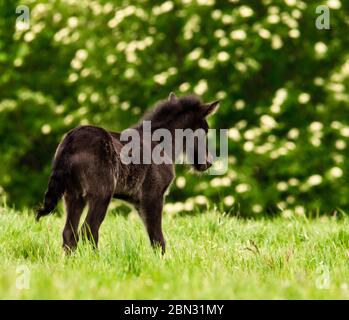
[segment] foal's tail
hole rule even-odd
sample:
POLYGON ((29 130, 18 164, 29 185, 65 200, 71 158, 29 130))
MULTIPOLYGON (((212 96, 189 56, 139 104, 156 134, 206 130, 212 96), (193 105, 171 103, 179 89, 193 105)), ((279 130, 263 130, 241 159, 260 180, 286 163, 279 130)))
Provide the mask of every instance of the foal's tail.
POLYGON ((37 210, 36 215, 36 219, 38 222, 40 218, 49 214, 54 210, 58 202, 62 197, 65 191, 65 186, 66 176, 65 172, 66 168, 65 168, 63 158, 61 154, 60 156, 55 159, 51 175, 49 179, 48 188, 45 194, 44 199, 43 206, 37 210))

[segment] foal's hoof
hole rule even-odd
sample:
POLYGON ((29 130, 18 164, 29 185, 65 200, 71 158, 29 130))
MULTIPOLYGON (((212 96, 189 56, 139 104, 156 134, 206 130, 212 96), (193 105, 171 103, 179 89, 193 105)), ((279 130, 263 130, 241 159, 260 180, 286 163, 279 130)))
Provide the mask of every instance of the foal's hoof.
POLYGON ((70 256, 75 252, 76 248, 76 245, 75 247, 64 244, 63 246, 63 250, 66 256, 70 256))

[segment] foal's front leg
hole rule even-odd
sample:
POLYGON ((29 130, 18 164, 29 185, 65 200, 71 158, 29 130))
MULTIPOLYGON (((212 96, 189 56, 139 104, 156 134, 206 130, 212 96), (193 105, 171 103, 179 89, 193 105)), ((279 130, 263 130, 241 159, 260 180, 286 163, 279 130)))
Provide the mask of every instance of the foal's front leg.
POLYGON ((140 211, 142 217, 144 221, 149 237, 151 244, 154 248, 161 247, 162 254, 166 253, 165 252, 165 242, 162 231, 162 216, 163 202, 163 198, 161 195, 160 198, 154 199, 145 199, 141 202, 140 211))

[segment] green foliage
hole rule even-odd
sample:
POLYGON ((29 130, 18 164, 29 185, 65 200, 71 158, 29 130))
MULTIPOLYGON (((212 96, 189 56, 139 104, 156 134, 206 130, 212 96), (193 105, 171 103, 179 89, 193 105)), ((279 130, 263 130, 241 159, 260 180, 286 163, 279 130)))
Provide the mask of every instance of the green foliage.
POLYGON ((2 1, 0 9, 0 184, 9 197, 9 201, 20 205, 37 203, 41 197, 47 182, 50 164, 57 144, 65 132, 77 125, 89 123, 120 131, 135 122, 144 110, 173 91, 180 95, 193 92, 207 100, 222 99, 221 109, 210 122, 216 128, 229 128, 230 149, 229 170, 223 177, 199 177, 186 174, 179 185, 185 188, 173 188, 171 197, 173 210, 192 210, 193 205, 207 201, 219 201, 225 205, 225 210, 245 215, 283 210, 285 215, 292 214, 291 209, 300 214, 306 212, 304 208, 329 211, 337 207, 349 209, 349 185, 344 182, 348 172, 346 139, 349 135, 348 105, 349 65, 347 28, 349 3, 345 1, 256 0, 246 1, 195 0, 156 1, 29 0, 25 1, 2 1), (319 30, 315 27, 316 7, 324 3, 330 6, 331 30, 319 30), (19 3, 28 5, 31 10, 29 30, 16 29, 16 8, 19 3))

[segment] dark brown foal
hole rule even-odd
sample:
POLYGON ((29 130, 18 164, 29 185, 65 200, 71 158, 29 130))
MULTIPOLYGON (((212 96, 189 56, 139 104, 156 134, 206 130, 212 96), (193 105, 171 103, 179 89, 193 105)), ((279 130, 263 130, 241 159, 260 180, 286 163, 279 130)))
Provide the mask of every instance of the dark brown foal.
MULTIPOLYGON (((160 247, 163 253, 165 252, 165 242, 162 230, 162 212, 165 194, 174 177, 174 161, 177 155, 171 151, 166 156, 172 161, 160 163, 152 161, 145 163, 123 163, 121 155, 126 142, 121 140, 121 133, 109 132, 99 127, 89 126, 80 126, 70 131, 58 146, 53 163, 52 171, 45 196, 43 207, 37 211, 37 220, 53 211, 61 197, 64 196, 66 206, 67 218, 63 233, 63 247, 69 252, 76 248, 79 239, 78 232, 79 223, 84 207, 88 204, 88 211, 86 219, 81 228, 81 235, 90 241, 97 249, 99 234, 99 229, 105 217, 109 203, 114 198, 125 200, 134 205, 141 215, 153 247, 160 247)), ((209 127, 205 118, 216 109, 218 102, 207 104, 203 103, 199 98, 192 96, 178 98, 171 93, 169 99, 160 103, 141 120, 152 122, 152 133, 159 129, 166 129, 175 137, 175 130, 180 129, 203 130, 206 134, 209 127)), ((200 150, 195 142, 191 149, 183 151, 193 153, 193 167, 200 172, 206 170, 212 165, 207 149, 201 151, 204 163, 197 161, 200 157, 200 150)), ((143 152, 147 150, 151 154, 155 148, 159 147, 160 141, 142 141, 138 149, 143 152)), ((142 136, 145 131, 144 122, 131 128, 142 136)), ((175 144, 175 138, 171 143, 175 144)))

